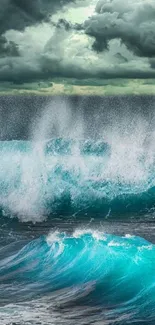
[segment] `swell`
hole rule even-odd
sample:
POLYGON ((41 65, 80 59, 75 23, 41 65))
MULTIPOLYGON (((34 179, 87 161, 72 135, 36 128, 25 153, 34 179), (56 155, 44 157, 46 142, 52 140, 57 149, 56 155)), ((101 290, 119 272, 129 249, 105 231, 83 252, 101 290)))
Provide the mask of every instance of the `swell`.
POLYGON ((18 251, 11 252, 9 256, 5 257, 6 246, 3 250, 4 254, 3 258, 1 251, 0 270, 0 301, 7 304, 16 301, 28 300, 31 298, 49 295, 51 300, 60 306, 73 306, 75 305, 99 307, 104 311, 107 317, 116 317, 126 315, 126 319, 134 320, 135 321, 140 319, 147 320, 148 324, 155 316, 155 276, 154 272, 155 266, 155 249, 154 245, 139 237, 129 236, 121 237, 110 235, 88 230, 84 231, 76 230, 71 236, 64 233, 52 233, 47 236, 43 236, 30 242, 18 251))
POLYGON ((17 217, 20 221, 30 221, 34 222, 41 221, 50 216, 68 216, 72 215, 76 217, 81 216, 90 217, 113 218, 143 217, 152 218, 154 214, 155 200, 155 187, 154 152, 149 153, 141 148, 137 148, 119 145, 114 147, 102 140, 78 140, 57 138, 42 142, 14 141, 0 142, 0 196, 1 216, 17 217))

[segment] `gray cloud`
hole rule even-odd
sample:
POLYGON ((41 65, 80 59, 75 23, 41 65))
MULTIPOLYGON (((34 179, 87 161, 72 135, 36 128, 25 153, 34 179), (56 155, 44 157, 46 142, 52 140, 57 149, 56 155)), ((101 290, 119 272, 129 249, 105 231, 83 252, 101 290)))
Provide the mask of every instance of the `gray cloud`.
POLYGON ((0 5, 2 9, 0 12, 0 81, 10 81, 14 83, 20 83, 43 80, 50 80, 55 77, 83 79, 90 78, 108 79, 113 78, 155 78, 155 3, 151 0, 146 1, 140 0, 131 0, 127 1, 121 0, 99 0, 96 7, 96 13, 82 24, 75 21, 70 22, 65 15, 62 7, 70 3, 76 9, 81 0, 0 0, 0 5), (57 13, 57 17, 51 20, 52 15, 57 13), (41 24, 44 22, 48 24, 41 24))
POLYGON ((10 57, 14 57, 19 56, 19 53, 17 45, 14 42, 10 41, 8 42, 6 38, 4 36, 0 36, 0 57, 6 57, 6 56, 10 57))
POLYGON ((122 43, 137 56, 146 57, 155 57, 155 3, 151 1, 150 2, 142 1, 134 1, 114 0, 110 1, 104 0, 100 0, 96 7, 96 15, 93 16, 88 20, 84 23, 85 28, 85 32, 89 35, 95 38, 93 46, 93 50, 99 51, 108 50, 108 45, 110 40, 117 39, 121 39, 122 43))
POLYGON ((23 30, 25 27, 30 26, 43 21, 48 21, 50 16, 57 10, 62 7, 62 6, 75 1, 73 0, 0 0, 0 34, 2 34, 8 30, 11 29, 19 30, 23 30))
POLYGON ((31 61, 28 60, 23 62, 23 57, 17 57, 11 58, 7 57, 0 60, 0 82, 7 81, 12 82, 16 84, 21 84, 27 82, 38 81, 42 80, 49 81, 56 77, 65 78, 75 78, 80 80, 84 79, 95 78, 102 79, 125 78, 132 79, 137 78, 141 79, 150 78, 155 78, 155 68, 149 68, 144 70, 143 67, 136 67, 136 63, 132 68, 129 63, 125 62, 121 65, 102 67, 101 61, 99 66, 94 66, 87 64, 81 64, 81 62, 77 60, 76 62, 68 58, 63 59, 53 54, 47 54, 43 53, 37 60, 31 61))
POLYGON ((65 19, 62 18, 57 21, 59 22, 51 22, 51 26, 52 25, 57 28, 63 29, 67 31, 74 30, 81 31, 79 30, 83 31, 83 25, 81 24, 76 23, 74 24, 71 23, 65 19))

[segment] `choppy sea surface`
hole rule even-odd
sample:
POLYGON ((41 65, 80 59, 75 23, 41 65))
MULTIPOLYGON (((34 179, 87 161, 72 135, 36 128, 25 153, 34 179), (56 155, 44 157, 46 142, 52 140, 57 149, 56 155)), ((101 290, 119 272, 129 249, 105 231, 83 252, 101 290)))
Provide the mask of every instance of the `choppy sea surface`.
MULTIPOLYGON (((16 132, 23 123, 23 115, 17 122, 17 126, 14 131, 15 120, 12 124, 1 119, 0 164, 0 325, 33 325, 82 324, 111 325, 142 324, 151 325, 155 324, 155 204, 155 125, 153 99, 138 99, 124 98, 116 105, 115 101, 102 104, 100 98, 100 109, 84 113, 89 106, 87 101, 73 109, 70 102, 57 100, 46 104, 33 122, 28 117, 29 137, 16 136, 16 132), (106 110, 111 104, 118 109, 106 110), (147 112, 143 100, 148 110, 148 102, 151 107, 147 112), (123 107, 127 102, 127 108, 123 107)), ((0 101, 4 105, 4 97, 0 101)))

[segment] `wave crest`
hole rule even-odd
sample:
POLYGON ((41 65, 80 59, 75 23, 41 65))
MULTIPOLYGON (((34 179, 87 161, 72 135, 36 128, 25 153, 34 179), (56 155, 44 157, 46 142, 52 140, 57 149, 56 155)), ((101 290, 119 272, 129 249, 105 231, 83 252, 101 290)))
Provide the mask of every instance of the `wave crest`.
POLYGON ((140 315, 145 319, 155 313, 154 307, 155 299, 154 274, 155 260, 155 250, 154 245, 139 237, 130 236, 120 237, 90 230, 76 230, 71 236, 64 233, 52 233, 47 236, 43 236, 30 242, 20 250, 9 257, 0 260, 0 280, 3 285, 0 290, 5 286, 5 292, 0 296, 4 300, 16 297, 17 302, 21 298, 24 291, 24 298, 43 295, 50 293, 59 304, 76 304, 102 306, 102 310, 110 313, 116 315, 124 313, 130 315, 134 314, 134 319, 140 315), (14 282, 14 287, 9 285, 14 282))
POLYGON ((111 145, 100 140, 96 141, 90 140, 76 140, 59 138, 42 142, 14 141, 5 142, 0 142, 0 199, 1 211, 3 215, 18 217, 22 221, 30 221, 34 222, 41 221, 50 216, 63 216, 72 215, 77 216, 110 218, 111 217, 120 218, 125 217, 150 215, 154 213, 155 197, 155 189, 154 156, 146 155, 144 151, 137 149, 123 146, 114 149, 111 145))

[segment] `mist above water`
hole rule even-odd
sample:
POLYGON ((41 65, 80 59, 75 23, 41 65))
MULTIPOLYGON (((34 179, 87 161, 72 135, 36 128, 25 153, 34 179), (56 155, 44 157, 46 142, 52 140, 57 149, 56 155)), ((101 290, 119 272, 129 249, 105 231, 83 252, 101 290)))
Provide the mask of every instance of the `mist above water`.
MULTIPOLYGON (((96 99, 84 98, 77 99, 57 98, 44 100, 44 105, 37 106, 37 97, 33 114, 26 113, 24 121, 24 115, 18 115, 19 110, 15 108, 13 116, 17 123, 13 125, 11 118, 2 128, 3 133, 6 127, 8 132, 21 126, 27 118, 27 137, 28 141, 21 141, 1 142, 0 153, 0 202, 4 214, 16 216, 22 221, 43 221, 49 214, 66 213, 76 215, 80 213, 86 215, 99 213, 100 216, 104 218, 110 215, 113 206, 109 203, 121 196, 138 195, 147 191, 155 186, 154 164, 155 160, 155 124, 154 101, 150 98, 143 101, 132 97, 127 100, 123 98, 96 99)), ((146 210, 154 207, 154 197, 151 202, 146 202, 146 210)), ((29 112, 34 108, 34 97, 29 112)), ((28 97, 27 102, 31 104, 28 97)), ((130 205, 128 201, 125 206, 130 205)), ((23 105, 20 110, 23 112, 23 105)), ((26 99, 24 99, 24 108, 26 99)))
POLYGON ((133 109, 132 105, 124 107, 110 107, 106 110, 104 104, 100 103, 99 108, 88 107, 89 102, 85 98, 79 102, 79 107, 76 109, 72 106, 70 101, 65 99, 55 98, 52 102, 48 103, 42 110, 40 115, 35 121, 35 127, 33 123, 30 131, 32 140, 34 143, 34 152, 36 150, 44 155, 43 153, 47 143, 50 139, 57 138, 74 140, 72 147, 72 158, 74 157, 78 158, 79 163, 82 162, 83 157, 80 153, 79 142, 80 140, 87 141, 92 140, 94 144, 100 141, 107 142, 111 149, 111 152, 106 170, 106 174, 111 178, 116 176, 125 180, 134 181, 143 179, 146 177, 150 167, 153 164, 155 155, 155 113, 152 108, 148 113, 144 111, 143 107, 138 107, 133 109))

